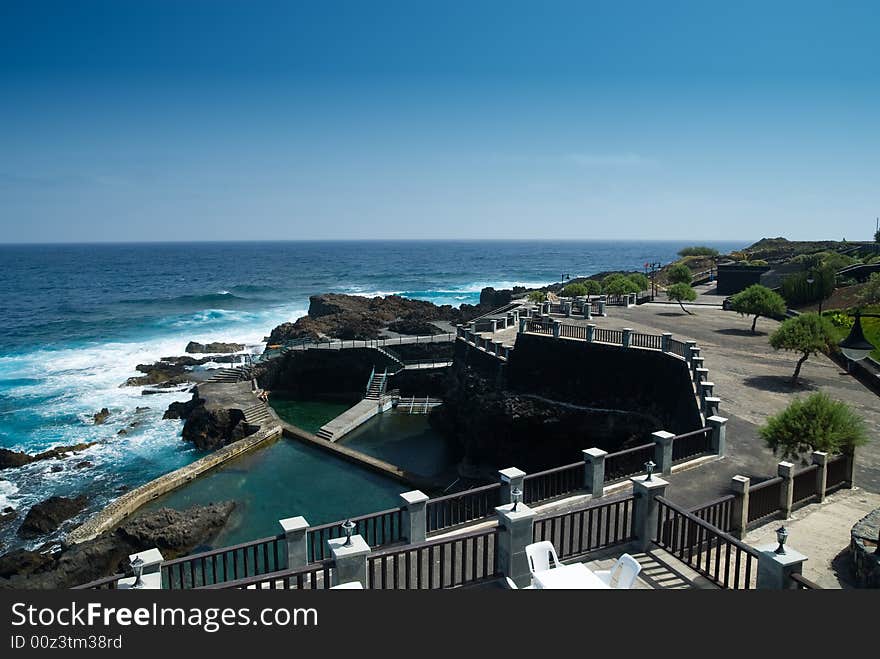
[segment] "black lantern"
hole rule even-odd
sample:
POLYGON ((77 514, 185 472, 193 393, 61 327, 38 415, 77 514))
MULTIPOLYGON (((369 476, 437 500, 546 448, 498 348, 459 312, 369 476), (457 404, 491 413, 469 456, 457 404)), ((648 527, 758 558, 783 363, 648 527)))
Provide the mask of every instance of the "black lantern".
POLYGON ((523 492, 520 488, 516 487, 511 490, 511 496, 513 500, 513 506, 510 512, 517 512, 517 506, 522 497, 523 492))
POLYGON ((860 311, 856 311, 854 316, 855 320, 852 328, 849 334, 844 340, 840 341, 839 345, 844 355, 852 361, 860 361, 865 359, 875 347, 865 338, 861 324, 861 315, 860 311))
POLYGON ((142 579, 142 575, 144 567, 144 561, 137 555, 135 559, 130 562, 130 566, 135 574, 135 580, 131 587, 133 589, 138 589, 143 588, 145 584, 142 579))
POLYGON ((787 530, 784 525, 779 527, 776 531, 777 540, 779 545, 775 551, 776 555, 782 555, 786 554, 784 546, 789 534, 787 530))
POLYGON ((350 547, 352 543, 351 540, 353 531, 356 526, 356 524, 349 519, 348 519, 341 525, 346 536, 346 540, 343 546, 350 547))
POLYGON ((652 474, 654 469, 656 465, 651 459, 644 464, 646 471, 646 476, 645 481, 652 481, 652 474))

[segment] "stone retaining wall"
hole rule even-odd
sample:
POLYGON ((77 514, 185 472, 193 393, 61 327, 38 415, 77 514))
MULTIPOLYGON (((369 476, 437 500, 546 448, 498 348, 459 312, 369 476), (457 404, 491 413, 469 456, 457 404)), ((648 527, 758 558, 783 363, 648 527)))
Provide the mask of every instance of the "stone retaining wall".
POLYGON ((266 428, 262 428, 255 433, 221 448, 206 456, 190 464, 168 473, 126 493, 108 505, 70 533, 65 540, 69 543, 74 544, 89 540, 115 527, 146 503, 187 483, 201 474, 265 443, 281 436, 283 430, 279 424, 266 428))

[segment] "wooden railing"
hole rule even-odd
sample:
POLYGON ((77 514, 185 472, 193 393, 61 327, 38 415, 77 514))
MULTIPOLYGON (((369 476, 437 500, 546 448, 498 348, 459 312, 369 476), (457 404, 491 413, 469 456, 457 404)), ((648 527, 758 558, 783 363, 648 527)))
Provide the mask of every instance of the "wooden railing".
MULTIPOLYGON (((351 518, 355 526, 352 533, 361 535, 367 544, 374 548, 395 543, 401 541, 402 517, 402 508, 391 509, 351 518)), ((342 527, 343 521, 339 521, 318 526, 310 527, 307 532, 308 558, 310 562, 322 561, 328 557, 329 550, 327 546, 327 540, 344 536, 344 531, 342 527)))
POLYGON ((500 505, 500 482, 431 499, 426 503, 426 525, 428 533, 447 529, 492 515, 496 506, 500 505))
POLYGON ((817 472, 820 467, 814 464, 795 474, 793 478, 793 495, 792 497, 793 505, 803 505, 816 498, 818 481, 817 472))
POLYGON ((711 452, 711 441, 712 427, 705 427, 698 430, 682 434, 675 437, 672 448, 672 455, 673 463, 682 462, 711 452))
POLYGON ((626 479, 644 471, 646 462, 653 459, 655 452, 655 443, 651 443, 642 445, 616 452, 607 454, 605 458, 605 481, 606 485, 626 479))
POLYGON ((560 559, 566 560, 600 549, 629 542, 633 539, 633 496, 629 496, 608 500, 599 500, 582 509, 535 520, 533 531, 533 542, 548 540, 552 542, 560 559))
POLYGON ((689 512, 697 517, 721 530, 728 533, 732 527, 732 515, 735 496, 731 494, 709 502, 692 509, 689 512))
POLYGON ((796 573, 790 574, 790 578, 794 583, 796 589, 817 590, 822 589, 822 587, 806 578, 802 574, 796 573))
POLYGON ((549 500, 584 489, 584 461, 571 464, 527 475, 524 479, 523 503, 531 504, 549 500))
POLYGON ((119 573, 80 585, 74 586, 70 589, 97 590, 110 590, 117 589, 119 580, 126 577, 126 574, 119 573))
POLYGON ((491 529, 375 552, 367 558, 367 589, 434 589, 451 588, 499 577, 497 555, 498 527, 491 529))
POLYGON ((776 477, 749 487, 749 508, 747 518, 749 524, 762 520, 778 513, 781 509, 781 489, 783 480, 782 477, 776 477))
POLYGON ((829 459, 827 464, 826 487, 826 493, 830 493, 847 485, 848 460, 852 458, 846 455, 837 455, 829 459))
POLYGON ((674 556, 719 587, 738 589, 754 589, 757 575, 758 552, 693 513, 686 511, 659 495, 656 499, 659 507, 657 533, 654 543, 674 556))
POLYGON ((320 563, 314 563, 300 568, 283 570, 261 575, 212 584, 200 587, 206 589, 245 589, 268 590, 309 590, 328 589, 331 585, 333 565, 332 561, 325 561, 320 563))
POLYGON ((161 568, 163 589, 191 589, 265 574, 283 569, 286 564, 286 549, 284 533, 279 535, 187 556, 164 562, 161 568))

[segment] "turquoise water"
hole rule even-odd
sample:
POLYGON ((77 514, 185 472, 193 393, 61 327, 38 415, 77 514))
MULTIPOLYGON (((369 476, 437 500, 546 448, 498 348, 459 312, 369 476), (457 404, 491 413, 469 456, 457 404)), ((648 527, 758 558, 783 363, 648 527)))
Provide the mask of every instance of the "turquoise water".
POLYGON ((351 407, 349 404, 323 401, 301 400, 283 398, 273 395, 270 399, 270 404, 281 419, 306 431, 314 434, 322 426, 351 407))
POLYGON ((154 510, 166 506, 178 509, 225 500, 236 500, 237 506, 227 525, 209 547, 221 547, 279 533, 281 529, 278 523, 280 519, 301 515, 312 525, 322 524, 399 505, 399 494, 410 489, 403 484, 343 460, 293 439, 283 438, 271 445, 243 456, 148 504, 143 510, 154 510))
POLYGON ((342 445, 381 459, 420 475, 450 482, 457 480, 455 444, 430 427, 427 415, 420 414, 414 415, 393 411, 388 411, 373 418, 340 440, 342 445))

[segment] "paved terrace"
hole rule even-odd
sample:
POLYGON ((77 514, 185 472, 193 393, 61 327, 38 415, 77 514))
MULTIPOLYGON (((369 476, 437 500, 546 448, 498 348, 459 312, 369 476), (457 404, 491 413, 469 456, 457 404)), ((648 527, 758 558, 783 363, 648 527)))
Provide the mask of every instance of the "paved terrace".
MULTIPOLYGON (((813 356, 803 366, 800 385, 792 387, 791 378, 797 357, 792 353, 775 351, 769 346, 768 335, 780 324, 776 320, 759 318, 756 335, 750 333, 751 318, 745 318, 736 313, 705 305, 684 305, 693 315, 683 312, 678 305, 650 303, 628 308, 608 307, 606 317, 595 317, 589 321, 573 317, 559 319, 566 324, 586 325, 591 322, 600 328, 613 329, 631 328, 635 331, 652 334, 671 332, 676 339, 697 341, 721 402, 720 415, 729 418, 727 429, 727 452, 725 458, 672 478, 675 500, 689 506, 727 493, 731 477, 738 474, 750 477, 753 483, 775 476, 780 458, 767 449, 756 431, 769 415, 779 412, 795 397, 820 390, 837 399, 847 401, 865 419, 873 440, 857 451, 855 484, 873 493, 880 492, 880 399, 824 355, 813 356)), ((515 329, 504 330, 505 343, 515 343, 515 329)), ((497 341, 502 332, 493 335, 497 341)))

